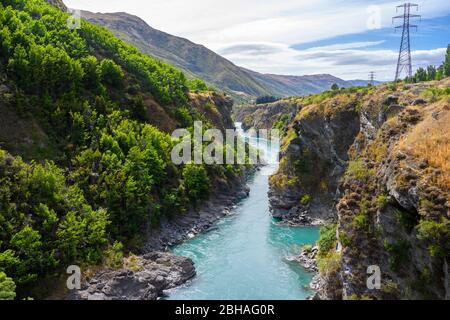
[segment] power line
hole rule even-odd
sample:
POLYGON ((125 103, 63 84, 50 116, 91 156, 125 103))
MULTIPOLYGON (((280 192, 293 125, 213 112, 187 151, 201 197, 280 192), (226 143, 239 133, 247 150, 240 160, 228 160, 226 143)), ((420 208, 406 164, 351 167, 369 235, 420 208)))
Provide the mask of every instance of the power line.
POLYGON ((374 85, 375 76, 375 72, 373 71, 372 70, 369 74, 369 83, 372 85, 374 85))
POLYGON ((398 59, 395 79, 396 81, 400 79, 401 74, 405 71, 408 77, 412 77, 411 47, 410 44, 410 29, 415 27, 417 31, 418 26, 410 23, 411 19, 415 18, 419 18, 422 16, 415 14, 411 14, 411 9, 414 8, 418 11, 418 5, 411 3, 405 3, 402 5, 396 7, 397 13, 401 7, 403 10, 403 14, 398 16, 393 17, 393 24, 396 19, 403 19, 403 25, 394 26, 396 30, 402 28, 402 37, 398 59))

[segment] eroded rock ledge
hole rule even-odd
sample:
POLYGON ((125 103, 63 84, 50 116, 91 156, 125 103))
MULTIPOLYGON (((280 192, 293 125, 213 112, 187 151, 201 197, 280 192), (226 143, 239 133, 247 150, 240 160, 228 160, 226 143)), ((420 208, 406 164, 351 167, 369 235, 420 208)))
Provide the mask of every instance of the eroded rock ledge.
POLYGON ((155 300, 159 297, 164 295, 164 290, 171 289, 183 284, 194 277, 196 273, 193 261, 188 258, 176 256, 166 252, 153 252, 139 257, 135 256, 128 258, 124 269, 116 270, 103 270, 91 278, 83 281, 81 290, 71 292, 67 299, 74 300, 155 300))

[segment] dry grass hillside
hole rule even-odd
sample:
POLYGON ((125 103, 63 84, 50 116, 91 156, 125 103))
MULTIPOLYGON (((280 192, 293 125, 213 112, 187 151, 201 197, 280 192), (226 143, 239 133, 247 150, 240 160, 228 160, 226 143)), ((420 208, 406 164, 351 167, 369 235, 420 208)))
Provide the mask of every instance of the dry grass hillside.
POLYGON ((421 110, 423 120, 402 139, 399 144, 399 149, 417 158, 427 162, 430 166, 439 170, 442 174, 436 178, 434 182, 444 190, 450 190, 450 105, 449 101, 440 101, 421 110))
POLYGON ((412 84, 388 84, 375 87, 361 87, 327 92, 317 95, 283 100, 300 106, 300 111, 289 125, 282 147, 282 155, 279 172, 271 178, 270 200, 273 214, 289 222, 311 222, 318 218, 330 218, 321 238, 318 263, 322 278, 322 285, 318 295, 322 298, 347 299, 421 299, 425 298, 442 299, 450 295, 448 259, 450 251, 450 79, 412 84), (367 269, 369 265, 378 265, 382 272, 382 290, 369 290, 366 285, 367 269))

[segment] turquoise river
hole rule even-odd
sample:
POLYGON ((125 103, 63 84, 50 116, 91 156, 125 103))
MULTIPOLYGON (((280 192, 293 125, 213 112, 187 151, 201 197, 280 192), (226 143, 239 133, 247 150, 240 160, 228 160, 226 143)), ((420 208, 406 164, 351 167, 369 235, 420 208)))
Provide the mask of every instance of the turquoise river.
MULTIPOLYGON (((298 253, 303 245, 315 243, 319 236, 319 229, 314 227, 286 227, 277 225, 270 215, 268 195, 269 186, 268 181, 269 176, 277 170, 277 165, 266 165, 249 182, 250 196, 239 203, 229 216, 220 221, 214 230, 200 235, 177 246, 172 249, 175 254, 190 257, 195 263, 197 275, 193 280, 181 287, 170 291, 167 299, 176 300, 262 300, 266 299, 285 300, 298 300, 307 298, 312 292, 307 288, 313 275, 307 272, 295 262, 290 262, 289 258, 298 253)), ((267 156, 273 156, 278 152, 277 147, 265 151, 267 156)), ((245 137, 253 145, 262 141, 245 137)))

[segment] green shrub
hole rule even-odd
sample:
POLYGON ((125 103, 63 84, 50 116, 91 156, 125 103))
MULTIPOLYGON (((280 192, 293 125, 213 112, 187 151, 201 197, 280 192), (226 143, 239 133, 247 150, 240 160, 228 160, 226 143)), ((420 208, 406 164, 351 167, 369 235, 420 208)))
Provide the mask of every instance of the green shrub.
POLYGON ((364 214, 359 214, 355 216, 354 215, 352 222, 352 226, 359 229, 367 229, 368 225, 368 220, 366 215, 364 214))
POLYGON ((337 252, 329 252, 325 255, 321 256, 318 257, 317 262, 319 270, 321 274, 331 274, 339 271, 341 267, 341 257, 342 259, 341 253, 337 252))
POLYGON ((426 220, 425 219, 421 220, 417 227, 418 235, 419 239, 429 242, 429 249, 431 256, 436 257, 448 257, 448 253, 450 248, 450 218, 442 217, 440 221, 426 220))
POLYGON ((16 297, 15 290, 16 286, 14 282, 11 278, 7 277, 5 273, 1 272, 0 273, 0 300, 12 300, 16 297))
POLYGON ((389 254, 390 254, 389 261, 391 267, 393 271, 398 271, 401 266, 408 261, 409 257, 409 251, 410 247, 409 243, 405 240, 401 240, 393 243, 389 243, 386 239, 384 245, 384 247, 389 254))
POLYGON ((97 69, 99 79, 104 83, 112 85, 118 87, 122 86, 124 78, 124 74, 120 66, 119 66, 113 61, 109 59, 105 59, 101 61, 101 62, 98 66, 98 71, 97 69))
POLYGON ((447 87, 445 88, 432 87, 424 90, 421 94, 421 96, 428 100, 429 100, 430 103, 433 103, 437 101, 443 97, 447 97, 450 96, 450 88, 447 87))
POLYGON ((329 225, 322 226, 320 230, 320 237, 318 241, 319 249, 319 256, 325 257, 330 251, 336 247, 336 245, 337 237, 336 239, 337 225, 335 224, 327 224, 329 225))
POLYGON ((302 251, 308 253, 312 252, 312 247, 313 249, 312 245, 305 245, 302 247, 302 251))
POLYGON ((349 247, 352 243, 353 241, 353 237, 346 233, 341 231, 339 234, 339 240, 344 247, 349 247))
POLYGON ((180 122, 180 125, 184 128, 188 128, 193 126, 194 120, 192 115, 190 111, 187 107, 178 107, 175 111, 175 115, 176 119, 180 122))
POLYGON ((376 199, 376 203, 377 207, 379 210, 383 210, 387 205, 388 203, 388 197, 384 194, 379 194, 376 199))
POLYGON ((361 160, 357 160, 353 161, 349 161, 348 163, 348 167, 346 173, 346 178, 355 178, 362 181, 366 181, 368 177, 372 176, 374 173, 373 169, 367 169, 363 161, 361 160))
POLYGON ((183 169, 182 173, 183 181, 188 197, 195 204, 197 201, 207 199, 209 195, 210 182, 206 170, 203 165, 187 164, 183 169))
POLYGON ((306 194, 301 198, 300 203, 303 205, 307 205, 311 202, 312 198, 311 195, 307 194, 306 194))
POLYGON ((123 250, 123 244, 117 241, 115 241, 105 252, 105 265, 109 267, 114 269, 118 269, 123 267, 123 257, 124 259, 123 250))
POLYGON ((210 91, 210 90, 206 84, 201 80, 197 79, 192 79, 194 80, 188 80, 187 83, 187 87, 192 91, 199 92, 203 92, 210 91))
POLYGON ((397 91, 398 84, 396 83, 398 82, 390 82, 392 83, 388 83, 387 87, 390 91, 394 92, 397 91))

